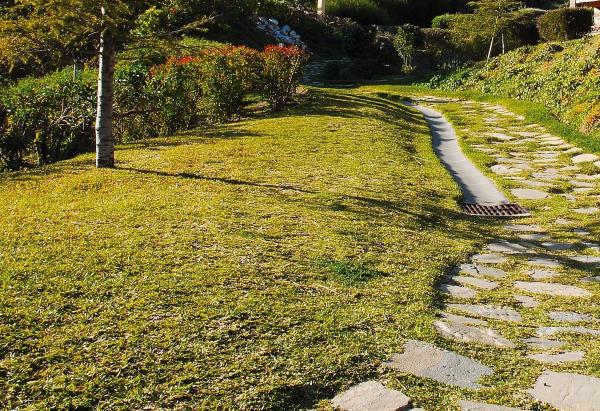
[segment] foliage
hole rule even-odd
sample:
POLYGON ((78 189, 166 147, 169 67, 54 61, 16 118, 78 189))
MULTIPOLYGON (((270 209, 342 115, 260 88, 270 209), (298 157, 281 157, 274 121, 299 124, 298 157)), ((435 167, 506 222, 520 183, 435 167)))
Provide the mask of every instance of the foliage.
POLYGON ((380 7, 374 0, 331 0, 328 4, 328 13, 337 16, 351 19, 356 22, 367 25, 376 24, 390 24, 391 18, 385 9, 380 7))
POLYGON ((340 73, 342 69, 342 65, 340 61, 329 61, 323 66, 321 75, 324 79, 329 80, 333 80, 339 77, 340 73))
POLYGON ((263 73, 263 89, 267 100, 273 110, 278 110, 282 108, 284 104, 288 102, 296 91, 301 78, 304 63, 308 60, 308 56, 306 52, 295 46, 268 46, 264 51, 262 56, 264 64, 263 73))
POLYGON ((422 44, 422 35, 421 31, 418 27, 407 24, 398 28, 396 33, 393 38, 392 42, 395 49, 402 61, 403 69, 407 73, 413 70, 413 59, 417 51, 422 44))
MULTIPOLYGON (((200 69, 200 75, 202 79, 202 89, 207 103, 208 115, 213 120, 220 121, 229 119, 240 110, 243 104, 244 97, 253 90, 257 90, 262 67, 260 53, 247 47, 226 47, 212 50, 199 59, 200 69)), ((286 64, 292 57, 283 58, 281 63, 286 64)), ((270 84, 271 80, 265 78, 266 82, 270 84)))
POLYGON ((581 37, 590 32, 593 22, 593 9, 589 8, 563 8, 549 11, 539 19, 539 30, 542 37, 548 41, 562 41, 576 39, 581 37))
POLYGON ((38 164, 46 164, 67 158, 91 146, 91 127, 94 117, 95 83, 93 78, 95 73, 87 72, 75 81, 71 70, 64 70, 40 79, 31 78, 23 80, 3 91, 0 100, 8 115, 4 122, 5 126, 1 133, 0 160, 0 168, 19 168, 25 165, 25 156, 29 151, 38 164))
POLYGON ((433 87, 448 90, 472 90, 517 99, 542 103, 555 115, 570 125, 595 135, 600 135, 598 124, 598 115, 600 101, 600 38, 592 38, 567 42, 559 45, 546 43, 535 47, 529 46, 516 50, 491 60, 485 64, 481 63, 446 75, 435 76, 429 84, 433 87))
POLYGON ((446 13, 435 17, 432 21, 431 27, 433 28, 442 29, 449 29, 453 20, 455 17, 455 15, 446 13))

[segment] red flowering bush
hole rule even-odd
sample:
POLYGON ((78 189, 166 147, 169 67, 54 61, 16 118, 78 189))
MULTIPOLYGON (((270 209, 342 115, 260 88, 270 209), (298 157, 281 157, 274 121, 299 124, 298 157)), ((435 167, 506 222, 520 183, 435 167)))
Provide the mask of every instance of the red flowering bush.
POLYGON ((303 50, 295 46, 267 46, 262 54, 263 62, 263 70, 262 77, 264 94, 272 109, 277 110, 281 109, 283 105, 289 101, 296 91, 302 75, 304 65, 308 59, 308 54, 303 50))
POLYGON ((245 96, 256 89, 261 71, 261 63, 260 54, 256 51, 247 47, 229 46, 227 47, 214 49, 206 53, 200 60, 202 90, 204 94, 206 111, 209 117, 215 121, 227 120, 240 111, 243 106, 245 96))

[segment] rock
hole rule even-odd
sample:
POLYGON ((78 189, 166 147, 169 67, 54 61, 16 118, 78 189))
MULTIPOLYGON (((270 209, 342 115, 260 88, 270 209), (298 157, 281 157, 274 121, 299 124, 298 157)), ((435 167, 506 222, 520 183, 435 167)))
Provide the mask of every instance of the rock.
POLYGON ((593 191, 595 189, 591 188, 574 188, 572 191, 575 193, 588 193, 593 191))
POLYGON ((594 283, 600 283, 600 276, 588 276, 590 277, 585 277, 580 279, 581 282, 594 283))
POLYGON ((600 180, 600 174, 589 175, 587 174, 578 174, 574 177, 578 180, 591 181, 600 180))
POLYGON ((600 161, 595 162, 593 163, 596 167, 600 168, 600 161))
POLYGON ((384 364, 388 367, 450 385, 465 388, 476 389, 481 387, 478 382, 481 377, 493 374, 492 369, 478 362, 450 351, 444 350, 427 343, 419 341, 412 340, 405 343, 405 350, 403 354, 395 354, 388 363, 384 364))
POLYGON ((513 295, 514 299, 522 305, 523 307, 528 308, 535 308, 539 306, 539 302, 538 302, 533 298, 528 296, 522 295, 520 295, 516 294, 518 295, 513 295))
POLYGON ((543 279, 552 278, 557 276, 560 274, 555 271, 548 269, 531 269, 533 270, 528 270, 526 273, 536 280, 543 279))
POLYGON ((516 348, 516 345, 503 337, 494 330, 489 328, 481 328, 473 326, 456 323, 449 323, 441 321, 437 321, 433 324, 436 330, 443 337, 467 343, 477 343, 495 346, 501 348, 516 348))
POLYGON ((551 371, 545 371, 538 378, 533 389, 529 393, 537 400, 548 404, 558 409, 566 411, 598 411, 600 402, 600 378, 571 373, 559 373, 551 371))
POLYGON ((529 265, 545 267, 558 267, 561 265, 558 261, 543 257, 535 257, 527 261, 529 265))
POLYGON ((515 322, 521 322, 522 320, 520 314, 511 308, 507 307, 498 307, 487 305, 465 304, 449 304, 448 308, 452 309, 473 315, 493 319, 515 322))
POLYGON ((588 231, 584 229, 574 229, 573 232, 574 234, 582 236, 589 236, 591 233, 588 231))
POLYGON ((569 250, 574 248, 574 244, 570 243, 552 242, 544 242, 540 244, 544 247, 544 248, 555 251, 569 250))
POLYGON ((600 330, 592 329, 580 326, 565 326, 561 327, 539 327, 536 332, 538 336, 549 336, 557 334, 580 334, 585 335, 600 336, 600 330))
POLYGON ((501 264, 507 261, 507 258, 501 255, 489 253, 490 254, 479 254, 475 255, 472 257, 472 261, 482 263, 497 264, 501 264))
POLYGON ((491 251, 496 252, 512 254, 519 253, 524 253, 528 251, 527 248, 519 244, 513 243, 505 240, 501 240, 496 242, 489 244, 487 248, 491 251))
POLYGON ((514 224, 504 225, 504 229, 508 231, 521 232, 542 232, 542 228, 540 226, 536 225, 524 225, 514 224))
POLYGON ((467 325, 487 325, 487 321, 468 317, 458 315, 450 313, 444 312, 440 314, 440 318, 449 322, 467 325))
POLYGON ((519 199, 534 200, 546 199, 550 195, 546 192, 533 189, 510 189, 512 194, 519 199))
POLYGON ((582 148, 574 147, 565 151, 566 154, 577 154, 583 152, 582 148))
POLYGON ((579 187, 588 188, 592 188, 596 186, 596 184, 594 183, 582 181, 572 180, 569 181, 569 182, 572 186, 579 187))
POLYGON ((600 257, 587 255, 577 255, 579 256, 570 257, 571 260, 581 263, 588 264, 599 264, 600 262, 600 257))
POLYGON ((572 223, 572 221, 562 218, 558 218, 555 220, 555 224, 560 225, 568 225, 572 223))
POLYGON ((491 171, 496 174, 501 175, 510 175, 517 174, 521 173, 522 170, 518 168, 506 166, 504 165, 498 164, 491 167, 491 171))
POLYGON ((370 381, 361 383, 338 395, 331 401, 334 408, 344 411, 399 411, 409 409, 411 399, 402 393, 398 391, 386 388, 380 383, 376 381, 370 381))
POLYGON ((523 341, 528 347, 536 349, 553 349, 562 347, 565 343, 561 341, 544 339, 545 338, 533 337, 528 338, 523 340, 523 341))
POLYGON ((572 210, 575 212, 575 213, 589 215, 598 213, 599 210, 600 212, 600 209, 596 207, 588 207, 586 208, 580 208, 572 210))
POLYGON ((474 298, 477 293, 473 290, 469 288, 450 284, 440 284, 438 287, 439 290, 455 298, 464 299, 474 298))
POLYGON ((465 276, 454 276, 450 278, 453 280, 453 281, 463 285, 469 285, 478 288, 489 290, 493 290, 499 286, 497 283, 483 279, 473 277, 465 276))
POLYGON ((461 411, 521 411, 520 409, 507 407, 491 404, 482 403, 460 400, 459 405, 461 411))
POLYGON ((521 180, 520 183, 530 187, 552 187, 553 185, 549 183, 533 180, 521 180))
POLYGON ((526 241, 539 241, 544 240, 548 238, 548 236, 544 234, 531 233, 529 234, 521 234, 520 233, 519 238, 526 241))
POLYGON ((497 140, 504 141, 509 141, 514 139, 515 138, 502 133, 493 133, 487 132, 489 133, 484 133, 486 136, 491 137, 497 140))
POLYGON ((462 273, 477 277, 484 277, 503 278, 508 274, 506 272, 500 269, 480 265, 476 264, 462 264, 457 271, 460 273, 462 273))
POLYGON ((579 287, 554 283, 532 282, 515 281, 515 287, 520 290, 534 293, 566 297, 590 297, 592 294, 588 291, 579 287))
POLYGON ((528 358, 544 363, 549 364, 557 364, 571 362, 575 362, 583 360, 585 356, 585 352, 581 351, 574 351, 572 352, 567 352, 556 354, 548 354, 544 353, 532 354, 527 355, 528 358))
POLYGON ((581 154, 576 156, 575 156, 571 159, 574 164, 577 164, 587 162, 592 162, 596 161, 600 159, 597 155, 591 154, 581 154))
POLYGON ((572 322, 570 323, 579 322, 594 321, 594 318, 592 316, 569 311, 552 311, 548 313, 548 317, 554 321, 567 322, 572 322))

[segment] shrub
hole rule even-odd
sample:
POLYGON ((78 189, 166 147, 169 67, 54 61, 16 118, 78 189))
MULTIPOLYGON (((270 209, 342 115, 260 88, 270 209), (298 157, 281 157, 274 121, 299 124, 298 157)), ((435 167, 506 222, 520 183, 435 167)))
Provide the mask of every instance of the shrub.
POLYGON ((321 74, 324 79, 329 80, 333 80, 339 77, 340 73, 342 69, 342 66, 340 61, 328 61, 323 67, 322 72, 321 74))
POLYGON ((264 70, 263 73, 263 87, 266 98, 273 110, 279 110, 295 93, 301 77, 304 63, 308 60, 308 56, 306 52, 295 46, 268 46, 263 53, 264 70))
POLYGON ((261 60, 258 52, 246 47, 231 47, 215 49, 199 59, 202 79, 202 88, 206 102, 207 112, 210 119, 217 121, 227 120, 240 110, 243 105, 244 97, 250 92, 257 89, 257 85, 261 69, 261 60))
POLYGON ((437 16, 432 20, 431 28, 445 29, 449 29, 454 18, 454 15, 450 14, 445 14, 437 16))
POLYGON ((393 39, 393 45, 396 51, 402 60, 403 66, 403 71, 408 72, 413 70, 412 62, 417 50, 422 44, 422 34, 420 29, 421 28, 407 24, 399 28, 393 39))
POLYGON ((367 25, 378 24, 385 25, 389 24, 391 20, 389 15, 386 10, 378 5, 375 1, 369 0, 331 0, 328 4, 328 13, 339 17, 348 18, 356 22, 367 25))
POLYGON ((548 41, 559 41, 576 39, 581 37, 590 32, 593 22, 593 9, 585 8, 563 8, 547 12, 544 16, 539 19, 538 27, 541 37, 548 41))
POLYGON ((38 164, 46 164, 67 158, 91 146, 93 134, 92 127, 95 109, 95 71, 84 71, 81 77, 74 81, 72 71, 68 69, 40 78, 27 78, 10 87, 4 91, 1 100, 8 118, 4 120, 2 143, 4 153, 0 155, 4 158, 4 167, 13 169, 23 167, 26 161, 26 154, 30 153, 38 164))

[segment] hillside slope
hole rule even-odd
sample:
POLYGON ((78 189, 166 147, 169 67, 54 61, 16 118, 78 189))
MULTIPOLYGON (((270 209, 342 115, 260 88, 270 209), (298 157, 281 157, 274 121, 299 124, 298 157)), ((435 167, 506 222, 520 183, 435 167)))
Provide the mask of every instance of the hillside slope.
POLYGON ((437 76, 431 80, 430 86, 446 90, 470 90, 512 98, 542 103, 561 120, 585 132, 600 138, 600 36, 561 43, 547 43, 532 47, 526 47, 513 51, 484 63, 446 75, 437 76))

